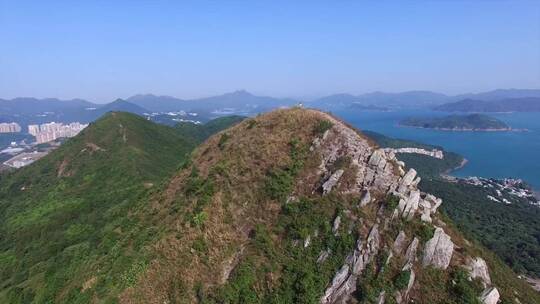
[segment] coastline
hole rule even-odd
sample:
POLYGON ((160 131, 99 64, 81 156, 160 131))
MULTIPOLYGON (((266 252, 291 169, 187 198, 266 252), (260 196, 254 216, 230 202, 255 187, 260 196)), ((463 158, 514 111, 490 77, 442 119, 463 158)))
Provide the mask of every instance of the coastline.
POLYGON ((464 156, 460 164, 457 166, 453 168, 448 169, 440 174, 441 177, 449 181, 454 181, 458 178, 450 175, 451 173, 460 169, 464 167, 468 162, 468 161, 464 156))

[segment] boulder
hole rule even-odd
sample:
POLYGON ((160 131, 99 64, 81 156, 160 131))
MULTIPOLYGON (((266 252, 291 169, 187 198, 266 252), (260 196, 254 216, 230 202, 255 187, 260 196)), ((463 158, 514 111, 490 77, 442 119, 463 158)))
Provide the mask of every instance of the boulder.
POLYGON ((407 235, 403 232, 405 231, 400 231, 393 244, 393 251, 397 254, 401 254, 405 246, 406 236, 407 235))
POLYGON ((341 223, 341 216, 337 216, 334 221, 333 223, 332 232, 336 236, 341 223))
POLYGON ((469 272, 472 279, 480 279, 483 283, 484 287, 491 285, 491 281, 487 264, 486 264, 485 260, 479 257, 477 257, 473 259, 470 258, 468 259, 466 268, 467 268, 469 272))
POLYGON ((410 184, 412 183, 416 176, 417 172, 413 169, 411 167, 402 179, 400 185, 398 189, 398 192, 402 193, 406 192, 407 189, 410 184))
POLYGON ((425 245, 424 255, 422 264, 426 266, 430 265, 442 269, 446 269, 450 263, 453 253, 454 245, 449 235, 446 234, 442 228, 438 227, 435 230, 434 235, 425 245))
POLYGON ((371 196, 369 190, 366 190, 363 195, 360 201, 360 207, 363 207, 367 205, 371 202, 371 196))
POLYGON ((416 190, 412 191, 411 191, 409 196, 405 202, 406 203, 402 206, 402 217, 408 219, 412 219, 416 212, 418 208, 420 199, 420 191, 416 190))
POLYGON ((486 289, 482 292, 482 293, 479 298, 482 303, 485 304, 495 304, 499 301, 500 295, 496 287, 491 287, 486 289))
POLYGON ((330 192, 335 185, 336 185, 343 174, 345 170, 339 169, 330 176, 326 182, 322 185, 323 193, 324 194, 326 194, 330 192))
POLYGON ((415 262, 416 258, 417 251, 419 243, 419 239, 415 237, 411 242, 408 247, 405 254, 405 261, 406 261, 405 265, 411 265, 415 262))

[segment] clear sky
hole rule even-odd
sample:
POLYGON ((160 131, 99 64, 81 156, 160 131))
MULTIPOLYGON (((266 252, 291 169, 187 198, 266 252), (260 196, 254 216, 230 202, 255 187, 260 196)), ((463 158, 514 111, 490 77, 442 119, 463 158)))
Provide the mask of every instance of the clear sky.
POLYGON ((48 1, 0 0, 0 98, 10 98, 18 96, 82 98, 97 102, 107 102, 119 97, 124 98, 139 93, 151 93, 186 98, 206 96, 242 89, 258 94, 278 96, 309 97, 346 92, 355 94, 373 91, 431 90, 449 94, 481 91, 499 88, 540 88, 540 1, 316 1, 121 1, 48 1))

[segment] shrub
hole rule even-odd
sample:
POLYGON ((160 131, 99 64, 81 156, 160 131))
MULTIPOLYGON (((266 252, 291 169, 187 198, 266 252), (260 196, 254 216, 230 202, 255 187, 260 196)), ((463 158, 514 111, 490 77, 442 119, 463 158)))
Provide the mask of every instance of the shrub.
POLYGON ((394 281, 394 285, 398 290, 402 290, 406 288, 408 285, 410 279, 411 273, 411 271, 409 270, 403 270, 405 271, 401 271, 395 278, 394 281))
POLYGON ((325 132, 330 129, 333 125, 333 123, 327 120, 321 120, 315 125, 314 129, 314 133, 317 135, 323 134, 325 132))
POLYGON ((219 149, 222 150, 224 149, 225 145, 225 143, 229 140, 230 136, 228 133, 223 133, 220 138, 218 144, 219 149))

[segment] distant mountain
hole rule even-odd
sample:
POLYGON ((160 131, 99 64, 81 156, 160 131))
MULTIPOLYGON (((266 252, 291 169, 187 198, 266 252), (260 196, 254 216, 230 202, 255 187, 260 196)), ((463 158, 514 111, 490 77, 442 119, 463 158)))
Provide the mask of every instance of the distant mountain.
POLYGON ((25 97, 17 98, 9 100, 0 99, 0 113, 7 115, 36 115, 45 112, 54 112, 77 111, 83 110, 86 108, 98 107, 93 103, 81 99, 63 100, 52 98, 40 99, 25 97))
POLYGON ((126 100, 138 105, 151 111, 159 112, 184 110, 185 111, 214 111, 229 108, 237 112, 265 111, 271 109, 283 106, 289 106, 298 103, 296 100, 284 98, 277 98, 262 96, 257 96, 243 90, 237 91, 220 95, 202 98, 185 100, 167 96, 158 96, 149 94, 143 95, 135 95, 126 100))
POLYGON ((110 103, 104 105, 96 109, 95 111, 100 114, 98 117, 108 112, 115 111, 129 112, 130 113, 141 115, 144 113, 150 112, 148 110, 144 108, 130 102, 120 99, 118 99, 110 103))
POLYGON ((396 108, 410 108, 432 106, 444 103, 448 101, 450 97, 443 94, 426 91, 406 91, 408 92, 394 93, 374 92, 360 95, 338 94, 323 97, 308 103, 310 105, 324 109, 340 108, 347 107, 354 103, 365 105, 371 105, 396 108))
POLYGON ((540 97, 528 97, 526 98, 518 98, 495 100, 490 101, 467 99, 455 102, 445 104, 435 107, 434 109, 439 111, 454 112, 540 112, 540 97))
POLYGON ((442 117, 414 118, 408 118, 400 122, 400 125, 413 127, 433 129, 455 131, 507 131, 511 129, 506 123, 490 116, 479 114, 472 114, 470 115, 451 115, 442 117))
POLYGON ((126 101, 139 106, 143 108, 147 109, 153 112, 166 112, 184 110, 186 109, 186 101, 184 100, 169 96, 158 96, 150 94, 138 94, 140 95, 135 95, 126 99, 126 101))
POLYGON ((454 96, 455 99, 460 100, 465 99, 486 100, 509 99, 517 98, 534 97, 540 97, 540 89, 498 89, 496 90, 473 94, 474 93, 468 94, 463 94, 454 96))
POLYGON ((284 106, 289 106, 294 105, 299 102, 297 100, 285 98, 276 98, 264 96, 257 96, 243 90, 233 92, 221 95, 191 100, 186 101, 190 109, 219 109, 223 108, 244 109, 248 111, 261 110, 267 110, 284 106))

